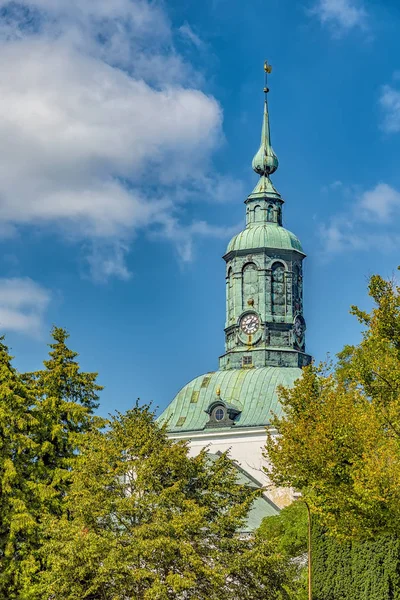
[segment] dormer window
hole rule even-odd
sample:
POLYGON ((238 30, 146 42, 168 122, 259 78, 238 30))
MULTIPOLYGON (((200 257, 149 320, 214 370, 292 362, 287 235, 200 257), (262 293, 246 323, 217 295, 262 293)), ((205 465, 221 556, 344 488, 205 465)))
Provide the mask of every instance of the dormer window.
POLYGON ((216 400, 211 403, 205 412, 209 415, 209 420, 204 427, 211 428, 232 427, 235 423, 236 418, 241 414, 241 410, 230 404, 228 404, 218 397, 216 400))

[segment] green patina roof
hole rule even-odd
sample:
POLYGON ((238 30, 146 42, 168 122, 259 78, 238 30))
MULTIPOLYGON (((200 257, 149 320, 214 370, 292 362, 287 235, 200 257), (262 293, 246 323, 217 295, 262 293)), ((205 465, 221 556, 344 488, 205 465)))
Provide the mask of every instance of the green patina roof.
POLYGON ((257 498, 256 498, 247 516, 245 525, 242 529, 242 533, 251 533, 259 528, 264 518, 279 515, 280 511, 279 508, 274 506, 264 494, 257 498))
POLYGON ((257 199, 261 198, 270 199, 279 199, 283 202, 282 197, 274 186, 271 180, 266 176, 261 176, 255 187, 252 192, 248 197, 248 199, 257 199))
POLYGON ((199 376, 183 387, 174 399, 159 417, 159 422, 168 421, 168 431, 172 433, 203 430, 210 416, 205 412, 210 404, 219 398, 223 403, 232 405, 241 411, 235 422, 234 427, 264 426, 270 423, 272 413, 282 415, 282 409, 277 396, 277 387, 281 385, 291 387, 296 379, 300 377, 302 372, 300 368, 284 367, 263 367, 259 368, 222 370, 199 376), (216 396, 219 388, 220 396, 216 396))
POLYGON ((265 93, 263 122, 260 147, 253 159, 252 163, 252 167, 255 172, 261 175, 269 175, 275 172, 278 167, 278 159, 271 146, 270 131, 269 116, 268 109, 267 96, 265 93))
POLYGON ((300 241, 294 234, 276 223, 268 223, 257 225, 253 225, 248 227, 244 230, 233 237, 228 246, 227 252, 242 250, 249 250, 259 248, 269 248, 278 249, 295 250, 304 254, 300 241))

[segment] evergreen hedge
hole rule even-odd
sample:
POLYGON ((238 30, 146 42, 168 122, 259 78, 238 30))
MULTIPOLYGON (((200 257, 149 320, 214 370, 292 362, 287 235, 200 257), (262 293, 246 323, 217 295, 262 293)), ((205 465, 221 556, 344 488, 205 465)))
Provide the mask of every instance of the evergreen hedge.
POLYGON ((312 561, 313 573, 313 600, 400 600, 400 540, 389 535, 381 535, 374 540, 343 542, 339 542, 335 539, 324 534, 323 530, 316 525, 313 534, 313 557, 312 561))

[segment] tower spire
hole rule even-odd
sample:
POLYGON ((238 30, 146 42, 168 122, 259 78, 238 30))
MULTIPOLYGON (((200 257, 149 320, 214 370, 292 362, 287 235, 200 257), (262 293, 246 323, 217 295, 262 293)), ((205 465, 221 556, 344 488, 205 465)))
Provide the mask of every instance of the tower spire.
POLYGON ((264 66, 265 76, 264 99, 264 112, 260 147, 253 159, 252 164, 253 170, 261 176, 265 176, 268 177, 278 169, 278 159, 271 146, 270 131, 269 117, 267 97, 269 90, 267 83, 268 74, 273 70, 266 60, 264 66))

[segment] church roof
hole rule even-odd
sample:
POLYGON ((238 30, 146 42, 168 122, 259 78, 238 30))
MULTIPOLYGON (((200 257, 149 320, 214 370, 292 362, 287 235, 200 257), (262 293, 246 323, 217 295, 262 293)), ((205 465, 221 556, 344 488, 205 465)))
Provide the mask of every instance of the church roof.
MULTIPOLYGON (((279 507, 272 502, 264 492, 255 499, 249 511, 244 524, 241 529, 241 533, 246 534, 252 533, 259 528, 264 518, 279 515, 280 511, 279 507)), ((244 469, 233 460, 232 462, 237 471, 237 483, 241 485, 245 485, 253 489, 260 489, 264 486, 252 476, 244 469)), ((207 454, 210 460, 215 461, 221 456, 221 452, 214 453, 216 454, 210 453, 207 454)))
POLYGON ((244 230, 233 237, 228 246, 227 253, 239 250, 249 250, 259 248, 267 248, 291 250, 295 250, 304 254, 300 241, 293 233, 276 223, 267 222, 262 224, 249 226, 244 230))
POLYGON ((170 433, 196 431, 203 430, 209 419, 207 408, 218 399, 224 403, 235 407, 240 412, 236 419, 232 429, 239 427, 264 426, 269 424, 272 414, 282 415, 282 409, 277 394, 277 386, 292 387, 295 380, 300 377, 302 372, 300 368, 290 367, 261 367, 259 368, 221 370, 204 374, 194 379, 181 389, 174 399, 159 417, 159 422, 168 422, 167 428, 170 433))

